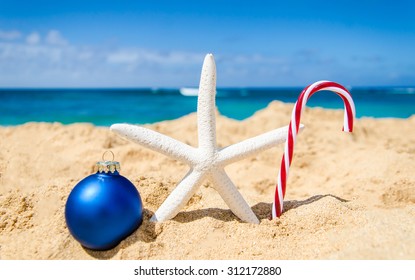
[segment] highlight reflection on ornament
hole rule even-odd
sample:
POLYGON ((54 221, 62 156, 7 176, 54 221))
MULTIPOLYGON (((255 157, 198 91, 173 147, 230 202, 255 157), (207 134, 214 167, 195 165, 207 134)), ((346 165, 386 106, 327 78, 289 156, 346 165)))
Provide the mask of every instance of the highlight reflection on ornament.
POLYGON ((124 239, 132 233, 141 225, 143 217, 143 212, 142 201, 139 193, 133 184, 126 178, 119 174, 120 168, 119 162, 104 160, 105 152, 103 156, 103 161, 97 162, 98 171, 80 181, 72 190, 68 198, 65 209, 65 217, 68 228, 73 237, 85 247, 94 250, 108 250, 116 246, 124 239))

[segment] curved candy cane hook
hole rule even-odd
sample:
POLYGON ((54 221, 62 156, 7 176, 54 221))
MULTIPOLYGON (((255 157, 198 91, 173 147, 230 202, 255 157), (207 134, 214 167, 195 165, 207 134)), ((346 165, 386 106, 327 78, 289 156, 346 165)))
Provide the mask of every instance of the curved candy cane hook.
POLYGON ((353 122, 355 115, 355 106, 350 92, 344 87, 338 83, 327 81, 319 81, 305 88, 301 93, 293 109, 289 126, 287 140, 285 144, 285 147, 278 176, 278 182, 277 182, 274 200, 272 208, 272 218, 279 217, 281 216, 283 209, 283 199, 285 195, 287 178, 292 160, 295 141, 299 128, 301 114, 305 107, 306 103, 311 96, 315 93, 322 90, 328 90, 337 93, 343 100, 345 109, 343 131, 352 132, 353 128, 353 122))

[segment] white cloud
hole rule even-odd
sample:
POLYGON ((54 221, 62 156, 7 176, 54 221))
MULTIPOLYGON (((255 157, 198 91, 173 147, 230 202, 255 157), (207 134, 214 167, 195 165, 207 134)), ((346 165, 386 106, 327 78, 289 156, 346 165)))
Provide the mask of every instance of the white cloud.
POLYGON ((94 52, 90 50, 79 50, 78 53, 77 58, 80 60, 86 61, 92 59, 94 56, 94 52))
POLYGON ((153 50, 141 49, 133 49, 121 49, 111 52, 107 54, 107 62, 111 64, 122 64, 135 65, 140 64, 173 65, 186 65, 190 64, 199 63, 203 60, 203 54, 201 53, 181 52, 177 51, 165 52, 161 52, 153 50))
POLYGON ((39 34, 40 33, 34 32, 33 32, 26 37, 26 42, 31 45, 35 45, 39 43, 40 43, 41 38, 39 34))
POLYGON ((246 64, 251 65, 256 63, 259 64, 271 64, 278 65, 285 61, 284 60, 284 59, 279 57, 271 56, 265 56, 261 54, 257 53, 254 53, 250 54, 238 54, 231 56, 227 56, 222 58, 224 62, 228 63, 237 64, 246 64))
POLYGON ((111 53, 110 52, 107 56, 107 62, 115 64, 131 64, 136 63, 140 56, 140 55, 137 51, 125 50, 118 50, 118 51, 111 53))
POLYGON ((18 31, 14 30, 10 31, 6 31, 0 30, 0 40, 7 40, 9 41, 17 39, 21 37, 21 33, 18 31))
POLYGON ((0 67, 0 87, 20 86, 57 87, 80 87, 147 86, 180 86, 192 84, 197 84, 204 53, 183 52, 177 51, 165 52, 154 50, 131 48, 108 48, 101 46, 93 46, 61 45, 46 43, 46 40, 42 40, 37 44, 29 44, 28 41, 32 43, 36 40, 28 40, 21 42, 0 42, 0 58, 2 67, 0 67))
MULTIPOLYGON (((192 51, 164 51, 153 49, 115 47, 108 47, 100 45, 82 46, 71 44, 61 34, 58 30, 51 30, 46 34, 35 32, 24 34, 23 40, 15 40, 22 36, 19 31, 0 32, 0 87, 135 87, 144 87, 151 86, 163 87, 197 85, 199 81, 201 68, 205 53, 192 51)), ((327 64, 328 58, 315 52, 298 50, 291 55, 283 55, 256 53, 239 53, 235 52, 230 54, 216 53, 215 57, 218 71, 218 86, 237 86, 300 85, 323 78, 339 81, 343 81, 347 84, 357 84, 361 81, 385 79, 385 83, 395 83, 409 81, 414 77, 403 77, 401 68, 391 69, 388 73, 395 70, 396 74, 390 77, 383 72, 378 72, 377 76, 371 78, 373 67, 362 67, 361 62, 351 59, 351 64, 346 68, 346 62, 339 60, 327 64), (360 75, 351 76, 354 72, 360 75), (359 72, 354 69, 363 69, 359 72)), ((406 65, 408 72, 414 66, 406 65)))
POLYGON ((205 54, 203 53, 182 52, 178 51, 173 51, 166 54, 162 55, 161 56, 162 61, 167 64, 199 64, 204 61, 203 60, 205 54))
POLYGON ((47 35, 46 38, 46 43, 53 45, 63 46, 68 45, 68 41, 64 38, 58 30, 50 30, 47 35))
POLYGON ((31 65, 37 65, 41 66, 51 62, 57 62, 60 58, 62 53, 62 49, 54 47, 43 45, 37 45, 6 43, 0 43, 0 56, 4 65, 13 65, 13 67, 24 66, 26 63, 26 66, 31 65))

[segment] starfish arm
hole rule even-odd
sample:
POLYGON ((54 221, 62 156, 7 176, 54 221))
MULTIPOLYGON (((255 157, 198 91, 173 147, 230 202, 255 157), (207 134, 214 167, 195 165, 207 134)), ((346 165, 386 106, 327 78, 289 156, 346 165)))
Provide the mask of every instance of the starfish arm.
POLYGON ((179 212, 187 203, 205 178, 205 173, 200 172, 192 170, 190 170, 186 176, 182 180, 167 198, 155 213, 149 221, 155 222, 159 221, 161 222, 170 219, 174 218, 179 212))
POLYGON ((217 172, 212 173, 211 178, 213 182, 215 188, 228 206, 234 214, 242 220, 249 223, 260 224, 258 219, 249 206, 230 179, 223 169, 218 169, 217 172))
POLYGON ((202 69, 199 90, 197 110, 198 132, 198 137, 199 147, 209 155, 213 155, 216 150, 216 130, 215 107, 216 81, 216 68, 213 55, 209 54, 205 57, 202 69))
MULTIPOLYGON (((260 135, 243 141, 224 148, 219 152, 218 161, 223 167, 229 164, 257 154, 258 152, 266 150, 286 141, 287 137, 288 130, 288 126, 286 126, 260 135)), ((300 130, 304 129, 304 125, 300 125, 300 130)))
POLYGON ((165 155, 186 163, 191 165, 196 161, 197 153, 197 149, 162 134, 146 128, 134 125, 124 124, 113 124, 110 129, 114 131, 123 137, 139 144, 145 147, 161 153, 165 155))

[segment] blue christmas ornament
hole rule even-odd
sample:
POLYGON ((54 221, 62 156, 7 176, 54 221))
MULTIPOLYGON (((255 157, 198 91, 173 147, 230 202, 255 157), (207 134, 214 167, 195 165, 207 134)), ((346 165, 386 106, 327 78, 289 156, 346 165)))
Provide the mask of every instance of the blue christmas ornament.
POLYGON ((97 162, 98 172, 87 177, 80 181, 72 190, 68 198, 65 209, 65 216, 67 225, 70 232, 76 240, 80 242, 84 247, 95 250, 107 250, 116 246, 139 227, 143 220, 142 201, 139 193, 133 184, 127 179, 119 174, 120 166, 118 162, 112 161, 105 161, 103 155, 103 161, 97 162))

